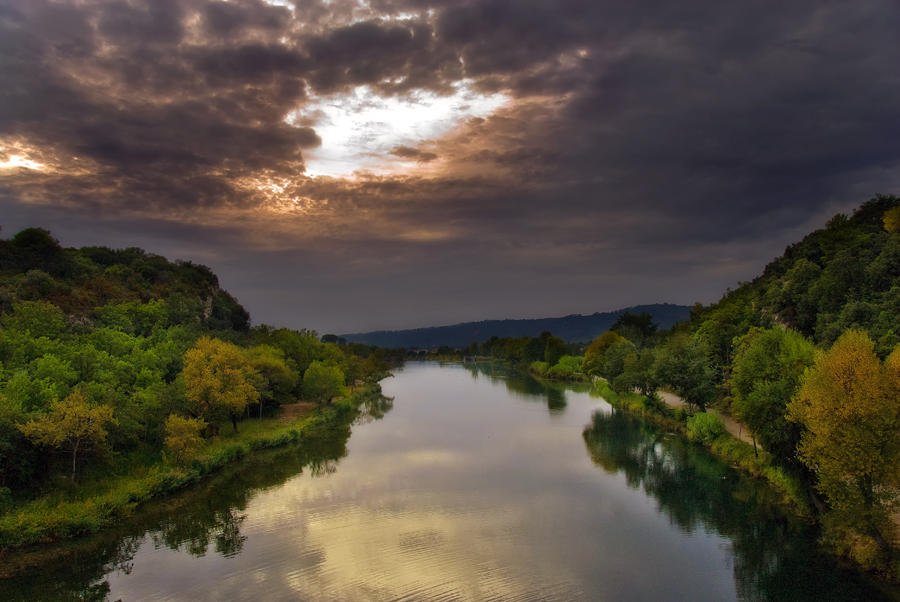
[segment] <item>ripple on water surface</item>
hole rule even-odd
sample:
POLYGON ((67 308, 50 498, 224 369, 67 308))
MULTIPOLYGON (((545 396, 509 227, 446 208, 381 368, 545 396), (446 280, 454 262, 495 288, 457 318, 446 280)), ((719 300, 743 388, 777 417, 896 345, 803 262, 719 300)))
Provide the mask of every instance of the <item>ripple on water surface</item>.
POLYGON ((742 477, 696 448, 619 413, 587 393, 549 386, 521 377, 492 378, 490 368, 412 364, 383 385, 393 402, 373 403, 348 440, 344 431, 307 447, 287 448, 253 456, 201 487, 147 509, 114 545, 109 537, 57 564, 1 584, 11 600, 104 599, 132 602, 170 600, 215 601, 579 601, 604 602, 770 600, 825 602, 892 599, 819 555, 807 527, 780 514, 757 483, 742 477))

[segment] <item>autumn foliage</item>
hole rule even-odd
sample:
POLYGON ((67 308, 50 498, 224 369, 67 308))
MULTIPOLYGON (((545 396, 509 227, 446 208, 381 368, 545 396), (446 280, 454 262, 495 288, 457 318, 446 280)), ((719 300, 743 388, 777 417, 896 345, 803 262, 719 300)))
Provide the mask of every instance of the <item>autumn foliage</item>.
POLYGON ((183 375, 187 389, 187 396, 198 416, 207 421, 216 432, 220 423, 231 418, 236 432, 237 418, 246 408, 248 404, 257 402, 260 394, 254 386, 259 374, 236 345, 217 339, 202 337, 185 355, 183 375))
POLYGON ((75 391, 63 400, 53 404, 48 414, 39 416, 18 427, 28 439, 35 443, 64 451, 72 456, 72 466, 71 479, 75 479, 78 459, 86 453, 102 446, 108 434, 105 428, 109 423, 114 423, 112 408, 104 405, 92 405, 81 391, 75 391))
POLYGON ((197 418, 184 418, 172 413, 165 422, 166 436, 165 441, 166 449, 173 454, 176 460, 183 460, 191 456, 203 444, 202 432, 207 426, 206 422, 197 418))
POLYGON ((834 518, 847 527, 871 537, 888 553, 897 535, 891 516, 900 506, 900 357, 900 349, 894 351, 882 365, 874 351, 874 344, 865 333, 851 330, 841 336, 829 351, 821 354, 813 367, 804 373, 795 399, 788 407, 787 418, 802 425, 804 430, 798 449, 799 458, 818 475, 817 489, 826 496, 834 518))

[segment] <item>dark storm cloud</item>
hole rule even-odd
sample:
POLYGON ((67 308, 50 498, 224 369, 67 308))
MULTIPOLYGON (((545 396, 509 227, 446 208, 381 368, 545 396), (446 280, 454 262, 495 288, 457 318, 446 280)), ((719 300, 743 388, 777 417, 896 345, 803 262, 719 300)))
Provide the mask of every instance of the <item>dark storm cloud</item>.
POLYGON ((120 206, 182 207, 215 205, 252 206, 262 201, 249 184, 259 179, 303 177, 302 150, 322 143, 313 128, 288 125, 284 118, 305 102, 310 81, 321 95, 403 74, 406 88, 418 86, 415 69, 428 73, 431 84, 440 70, 433 59, 430 29, 423 22, 404 26, 366 21, 303 35, 288 9, 259 2, 152 1, 134 2, 99 1, 68 5, 40 1, 10 3, 0 23, 0 77, 10 85, 0 100, 0 134, 6 142, 19 142, 32 151, 32 159, 58 168, 43 178, 11 174, 3 188, 14 195, 19 187, 28 198, 69 187, 76 204, 84 203, 80 190, 94 188, 98 198, 120 206))
MULTIPOLYGON (((740 233, 753 224, 751 218, 789 206, 800 216, 843 194, 849 178, 866 178, 865 170, 892 170, 887 184, 894 184, 900 147, 900 81, 894 65, 900 60, 898 5, 889 2, 843 3, 834 2, 730 3, 727 7, 704 2, 645 4, 615 2, 544 4, 487 1, 446 11, 438 20, 438 34, 459 47, 468 74, 490 89, 507 89, 517 96, 567 93, 561 110, 542 119, 542 129, 532 137, 522 122, 523 135, 504 134, 516 147, 513 156, 544 154, 548 166, 556 168, 566 204, 581 211, 602 210, 625 199, 633 209, 677 217, 691 234, 740 233)), ((510 154, 510 150, 475 152, 476 160, 497 160, 510 154)))
MULTIPOLYGON (((846 211, 877 192, 896 193, 900 179, 900 5, 890 0, 742 0, 726 3, 703 0, 633 2, 624 0, 370 0, 302 1, 285 8, 257 0, 91 0, 83 2, 0 0, 0 163, 17 153, 48 167, 42 172, 20 168, 0 171, 0 191, 9 200, 111 216, 190 221, 211 248, 231 243, 266 254, 272 269, 299 270, 323 290, 345 290, 348 307, 334 313, 335 322, 362 310, 348 288, 370 277, 366 299, 385 298, 367 308, 388 317, 401 299, 418 298, 423 306, 459 308, 474 288, 485 301, 464 318, 499 317, 516 293, 536 304, 512 315, 591 311, 639 302, 711 300, 710 293, 754 276, 784 245, 837 210, 846 211), (361 175, 355 179, 306 178, 304 151, 323 145, 315 114, 290 123, 285 119, 316 99, 343 95, 364 84, 383 96, 406 97, 417 90, 451 95, 463 79, 480 92, 505 94, 511 102, 491 115, 473 119, 436 140, 389 143, 383 153, 418 162, 428 175, 361 175), (564 307, 515 283, 539 278, 587 299, 581 307, 564 307), (319 252, 318 268, 298 259, 319 252), (673 295, 652 296, 658 285, 673 295)), ((328 314, 329 303, 307 292, 303 299, 328 314)), ((366 330, 366 324, 334 325, 331 330, 366 330)), ((372 328, 398 326, 385 317, 372 328)))

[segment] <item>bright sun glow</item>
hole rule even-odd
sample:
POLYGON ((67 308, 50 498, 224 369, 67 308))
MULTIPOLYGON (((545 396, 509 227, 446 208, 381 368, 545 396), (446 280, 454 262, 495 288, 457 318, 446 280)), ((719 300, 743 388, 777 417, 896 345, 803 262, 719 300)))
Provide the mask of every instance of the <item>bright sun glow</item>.
POLYGON ((44 165, 16 155, 12 155, 6 162, 0 162, 0 169, 9 169, 21 167, 39 171, 44 169, 44 165))
POLYGON ((380 174, 389 174, 436 167, 442 161, 440 156, 428 162, 421 161, 422 156, 397 156, 390 154, 393 149, 404 146, 426 153, 432 152, 428 142, 440 137, 470 117, 485 117, 510 101, 506 96, 499 94, 486 96, 472 91, 469 80, 456 83, 456 93, 449 96, 439 96, 433 93, 422 91, 413 92, 408 98, 385 98, 373 93, 368 86, 357 87, 350 95, 317 99, 289 117, 288 121, 310 123, 322 140, 322 147, 303 152, 309 176, 347 177, 358 171, 380 174))

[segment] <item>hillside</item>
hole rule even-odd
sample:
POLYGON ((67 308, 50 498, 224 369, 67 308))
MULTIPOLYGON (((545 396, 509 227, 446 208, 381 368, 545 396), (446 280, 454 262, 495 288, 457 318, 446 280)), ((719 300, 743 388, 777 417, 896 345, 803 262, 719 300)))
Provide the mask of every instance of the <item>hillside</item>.
POLYGON ((801 241, 787 247, 783 255, 772 261, 756 279, 726 293, 719 302, 693 310, 689 328, 703 335, 714 346, 720 365, 727 365, 733 357, 733 337, 745 335, 751 327, 785 326, 797 331, 821 348, 827 349, 848 329, 863 330, 875 341, 877 354, 883 359, 900 341, 900 231, 888 225, 885 214, 899 211, 900 201, 896 197, 879 195, 861 206, 849 217, 841 213, 833 217, 824 228, 812 232, 801 241))
POLYGON ((652 346, 611 332, 592 343, 585 352, 583 372, 603 377, 613 394, 624 396, 634 411, 679 422, 691 437, 730 457, 761 463, 769 479, 802 506, 807 498, 819 515, 823 541, 837 552, 894 579, 900 574, 900 530, 896 521, 900 498, 900 269, 900 199, 879 195, 859 207, 850 217, 840 213, 771 262, 759 277, 727 292, 718 303, 692 308, 690 320, 658 335, 652 346), (720 410, 731 411, 753 437, 755 448, 741 451, 724 435, 725 427, 715 415, 702 412, 689 417, 682 407, 674 411, 662 404, 657 392, 664 387, 699 409, 716 402, 720 410))
POLYGON ((70 325, 116 327, 130 334, 144 334, 165 314, 165 325, 194 324, 213 330, 235 330, 243 332, 249 330, 250 314, 229 294, 220 288, 218 278, 208 267, 181 260, 173 262, 138 248, 114 249, 103 247, 63 248, 45 229, 29 228, 17 233, 12 239, 0 240, 0 312, 9 313, 17 302, 48 302, 62 311, 70 325))
POLYGON ((443 346, 462 348, 474 341, 482 342, 493 336, 502 338, 524 336, 537 337, 542 331, 548 331, 568 342, 589 342, 607 330, 623 314, 627 312, 638 314, 645 311, 652 315, 661 328, 668 328, 689 318, 690 307, 671 304, 652 304, 625 308, 611 312, 597 313, 585 316, 578 314, 555 318, 508 320, 489 320, 444 326, 392 331, 378 331, 342 335, 346 340, 389 348, 403 347, 428 349, 443 346))
POLYGON ((220 284, 210 268, 185 261, 171 261, 138 248, 112 249, 104 247, 63 248, 45 229, 29 228, 0 241, 0 547, 20 539, 15 516, 4 523, 3 513, 44 493, 54 494, 57 483, 88 482, 101 489, 109 474, 125 474, 134 468, 162 465, 172 459, 189 460, 195 450, 217 439, 224 425, 237 434, 251 415, 257 420, 274 415, 280 406, 301 400, 328 404, 349 394, 348 386, 377 382, 389 373, 381 352, 362 345, 338 345, 320 341, 315 331, 250 327, 250 315, 220 284))

